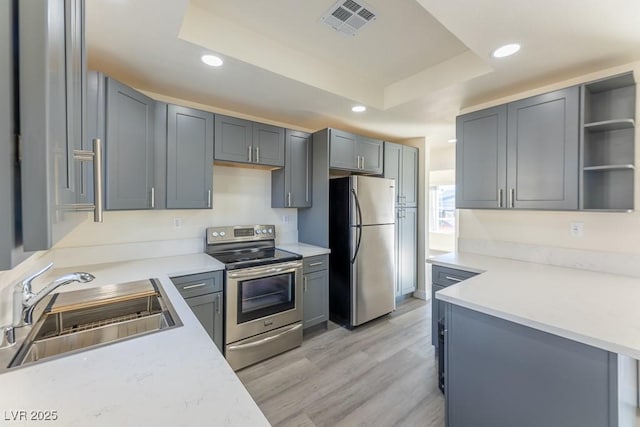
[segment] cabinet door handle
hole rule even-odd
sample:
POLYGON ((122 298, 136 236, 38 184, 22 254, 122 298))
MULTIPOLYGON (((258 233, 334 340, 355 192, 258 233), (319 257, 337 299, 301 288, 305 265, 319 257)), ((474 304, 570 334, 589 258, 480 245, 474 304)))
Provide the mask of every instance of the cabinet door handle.
POLYGON ((256 163, 260 163, 260 148, 258 145, 256 148, 256 159, 255 161, 256 163))
POLYGON ((499 189, 498 192, 498 207, 501 208, 503 207, 503 189, 499 189))
POLYGON ((509 202, 510 208, 514 208, 515 206, 515 188, 511 188, 510 191, 510 198, 509 202))
POLYGON ((362 156, 362 164, 361 169, 365 169, 365 158, 366 157, 362 156))
POLYGON ((220 293, 218 293, 216 294, 215 307, 215 312, 218 314, 220 314, 221 298, 220 293))
POLYGON ((210 208, 211 208, 211 189, 208 190, 207 199, 207 207, 210 208))
POLYGON ((155 188, 153 187, 151 187, 151 207, 152 209, 155 208, 155 188))
POLYGON ((307 277, 304 277, 303 282, 303 292, 306 293, 307 291, 307 277))
POLYGON ((462 279, 461 279, 449 276, 445 276, 445 279, 457 282, 460 282, 464 280, 462 279))
POLYGON ((310 267, 318 266, 323 265, 323 262, 313 262, 315 263, 310 263, 309 266, 310 267))
POLYGON ((252 162, 253 147, 250 145, 248 148, 248 161, 251 162, 252 162))
POLYGON ((200 283, 198 284, 191 285, 185 286, 184 285, 183 290, 194 289, 194 288, 198 288, 202 287, 207 286, 207 283, 200 283))
POLYGON ((95 208, 94 213, 94 222, 103 222, 103 189, 102 162, 103 152, 101 139, 97 138, 93 140, 94 158, 94 204, 95 208))
POLYGON ((287 206, 290 207, 291 207, 291 192, 288 192, 287 197, 287 206))

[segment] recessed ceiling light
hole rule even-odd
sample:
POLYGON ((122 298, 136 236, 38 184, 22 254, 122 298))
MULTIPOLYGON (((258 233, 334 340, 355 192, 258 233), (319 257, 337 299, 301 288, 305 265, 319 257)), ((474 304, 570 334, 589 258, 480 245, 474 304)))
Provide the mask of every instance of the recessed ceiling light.
POLYGON ((500 47, 493 51, 492 56, 495 58, 501 58, 509 56, 514 54, 520 50, 520 45, 516 43, 511 43, 513 44, 508 44, 500 47))
POLYGON ((366 107, 361 105, 357 105, 352 107, 352 111, 357 113, 364 112, 366 111, 366 107))
POLYGON ((457 141, 457 139, 453 138, 455 139, 450 139, 446 142, 451 143, 456 143, 457 141))
POLYGON ((209 66, 216 67, 223 65, 223 60, 217 56, 213 55, 207 54, 201 57, 202 62, 209 66))

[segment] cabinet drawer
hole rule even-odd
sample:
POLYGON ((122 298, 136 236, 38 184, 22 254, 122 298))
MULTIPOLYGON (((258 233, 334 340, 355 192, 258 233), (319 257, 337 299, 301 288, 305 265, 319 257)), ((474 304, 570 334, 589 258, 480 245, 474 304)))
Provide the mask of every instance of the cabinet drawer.
POLYGON ((477 273, 433 265, 432 268, 432 279, 433 283, 443 286, 449 286, 474 276, 478 274, 477 273))
POLYGON ((303 259, 303 270, 304 274, 328 269, 328 265, 329 259, 328 255, 321 255, 317 256, 308 257, 303 259))
POLYGON ((170 278, 180 293, 184 298, 188 298, 222 291, 223 287, 223 280, 222 271, 214 272, 190 275, 184 276, 174 277, 170 278))

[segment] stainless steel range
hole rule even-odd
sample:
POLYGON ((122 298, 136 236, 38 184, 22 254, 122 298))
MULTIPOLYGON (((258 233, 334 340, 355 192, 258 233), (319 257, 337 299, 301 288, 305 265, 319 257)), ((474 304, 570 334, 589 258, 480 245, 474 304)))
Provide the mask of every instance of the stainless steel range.
POLYGON ((225 264, 225 357, 233 369, 237 370, 298 346, 302 344, 302 256, 275 248, 275 225, 252 225, 208 228, 206 253, 225 264))

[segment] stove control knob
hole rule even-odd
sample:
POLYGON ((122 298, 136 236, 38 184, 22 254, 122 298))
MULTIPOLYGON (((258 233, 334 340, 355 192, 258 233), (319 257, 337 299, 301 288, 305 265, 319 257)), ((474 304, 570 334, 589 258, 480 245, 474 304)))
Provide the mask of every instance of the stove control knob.
POLYGON ((212 236, 214 237, 218 237, 218 232, 214 232, 216 231, 212 232, 212 236))
POLYGON ((268 229, 268 233, 273 234, 273 229, 268 229))
POLYGON ((262 233, 265 234, 267 233, 267 230, 266 229, 262 229, 262 233))
POLYGON ((223 237, 227 234, 223 231, 222 231, 219 233, 220 237, 223 237))
POLYGON ((260 234, 261 232, 260 228, 259 230, 258 228, 256 231, 256 234, 260 234))

